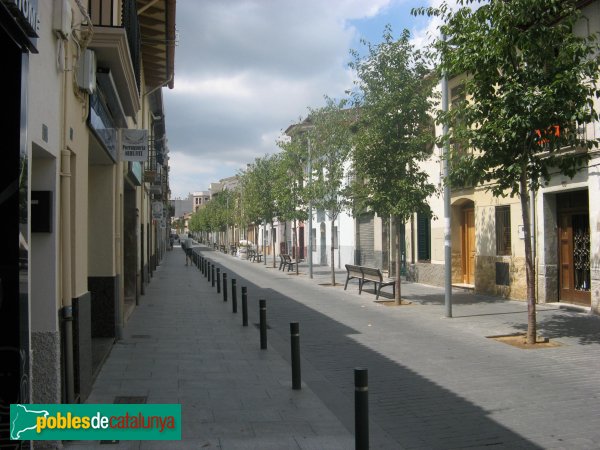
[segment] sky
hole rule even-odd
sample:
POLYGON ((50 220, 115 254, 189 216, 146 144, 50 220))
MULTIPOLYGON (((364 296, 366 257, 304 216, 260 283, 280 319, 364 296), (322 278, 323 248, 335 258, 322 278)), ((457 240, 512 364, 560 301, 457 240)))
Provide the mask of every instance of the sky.
POLYGON ((350 49, 362 51, 361 37, 375 45, 380 41, 386 24, 390 24, 396 37, 405 28, 409 29, 418 43, 434 32, 436 26, 424 18, 410 16, 411 7, 429 6, 432 0, 182 0, 177 2, 175 66, 174 89, 163 88, 169 155, 171 197, 186 198, 188 193, 208 190, 210 183, 235 175, 258 157, 279 151, 276 140, 288 126, 306 117, 308 108, 323 107, 325 95, 340 99, 353 86, 354 74, 349 70, 350 49))

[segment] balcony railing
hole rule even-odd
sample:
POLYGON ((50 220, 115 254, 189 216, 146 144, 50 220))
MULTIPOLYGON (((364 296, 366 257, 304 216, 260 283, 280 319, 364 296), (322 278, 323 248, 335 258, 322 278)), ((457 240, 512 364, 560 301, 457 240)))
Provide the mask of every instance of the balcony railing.
POLYGON ((140 84, 141 80, 140 76, 141 68, 141 40, 140 29, 137 12, 137 5, 135 0, 122 0, 122 8, 119 15, 116 9, 119 2, 116 0, 88 0, 88 9, 93 25, 103 27, 120 27, 126 30, 128 44, 134 70, 138 91, 140 91, 140 84))

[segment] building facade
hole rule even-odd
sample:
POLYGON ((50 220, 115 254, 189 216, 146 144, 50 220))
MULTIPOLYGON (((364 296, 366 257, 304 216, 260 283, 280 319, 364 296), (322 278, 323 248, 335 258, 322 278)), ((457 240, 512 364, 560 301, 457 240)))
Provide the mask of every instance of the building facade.
MULTIPOLYGON (((88 2, 70 0, 51 2, 1 2, 2 41, 8 63, 5 72, 19 88, 4 107, 13 118, 5 134, 16 138, 8 147, 15 163, 5 178, 17 180, 18 208, 5 213, 13 219, 20 236, 18 246, 6 242, 13 255, 2 267, 16 267, 2 274, 2 319, 19 325, 20 361, 19 397, 1 395, 12 403, 77 403, 86 400, 103 358, 115 341, 120 338, 129 313, 138 303, 166 247, 168 232, 165 213, 169 194, 165 121, 161 87, 172 84, 174 43, 175 1, 92 0, 88 2), (131 161, 121 145, 128 132, 144 130, 142 144, 147 153, 131 161), (27 3, 35 32, 19 34, 27 20, 18 16, 17 5, 27 3), (162 38, 163 46, 144 49, 142 38, 162 38), (9 298, 20 299, 5 313, 4 308, 9 298), (10 279, 19 281, 11 287, 10 279)), ((9 390, 15 388, 2 380, 0 386, 9 390)))

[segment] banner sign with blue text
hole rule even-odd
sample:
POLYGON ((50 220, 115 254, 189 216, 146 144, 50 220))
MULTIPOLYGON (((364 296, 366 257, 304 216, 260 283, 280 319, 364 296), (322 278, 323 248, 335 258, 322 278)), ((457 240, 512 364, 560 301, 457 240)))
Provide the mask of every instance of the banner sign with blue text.
POLYGON ((15 440, 181 440, 181 405, 177 404, 10 404, 10 439, 15 440))

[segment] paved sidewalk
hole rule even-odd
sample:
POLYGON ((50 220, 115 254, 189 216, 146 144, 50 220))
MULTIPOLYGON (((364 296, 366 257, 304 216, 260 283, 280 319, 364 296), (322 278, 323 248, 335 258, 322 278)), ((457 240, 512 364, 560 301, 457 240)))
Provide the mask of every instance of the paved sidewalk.
MULTIPOLYGON (((115 396, 147 396, 147 403, 182 403, 184 440, 178 443, 134 442, 97 448, 229 448, 284 449, 288 448, 353 449, 353 368, 361 366, 369 369, 370 444, 372 449, 450 449, 455 448, 600 449, 600 388, 600 317, 560 309, 557 305, 538 305, 539 332, 563 345, 555 348, 522 350, 485 337, 525 331, 527 319, 525 303, 459 292, 454 295, 453 319, 444 318, 444 290, 414 283, 403 283, 402 296, 414 302, 410 306, 390 307, 377 303, 370 288, 359 295, 355 280, 343 291, 344 272, 338 271, 336 287, 328 286, 329 270, 318 266, 312 280, 301 265, 299 276, 272 268, 272 261, 253 263, 201 247, 195 249, 248 290, 250 328, 241 328, 241 314, 231 313, 231 290, 226 304, 195 267, 186 267, 180 248, 169 251, 125 328, 125 339, 116 344, 97 381, 88 402, 113 402, 115 396), (290 390, 289 329, 290 321, 300 321, 303 389, 298 392, 290 390), (258 299, 266 298, 269 328, 269 350, 258 350, 258 299)), ((72 443, 81 448, 95 448, 88 443, 72 443)))
POLYGON ((195 267, 185 265, 184 254, 178 246, 167 253, 126 326, 124 339, 116 343, 102 369, 87 403, 113 403, 116 396, 145 397, 146 403, 182 403, 182 441, 125 441, 112 445, 81 441, 68 443, 67 448, 103 449, 119 448, 134 449, 211 449, 346 449, 354 446, 354 437, 305 384, 300 391, 291 390, 291 366, 273 349, 260 350, 258 329, 254 326, 241 327, 241 297, 238 292, 239 314, 231 314, 231 300, 226 304, 195 267))

